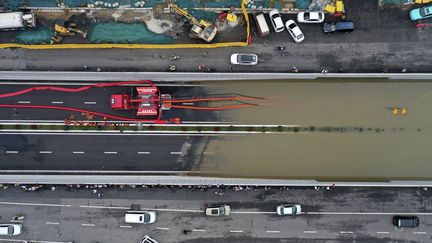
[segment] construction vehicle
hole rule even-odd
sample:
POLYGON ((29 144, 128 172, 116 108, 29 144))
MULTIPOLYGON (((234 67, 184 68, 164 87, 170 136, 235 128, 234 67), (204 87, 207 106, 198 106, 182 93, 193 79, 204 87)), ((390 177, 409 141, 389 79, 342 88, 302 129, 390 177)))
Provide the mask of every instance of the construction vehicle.
POLYGON ((161 94, 158 88, 154 86, 149 86, 147 87, 136 87, 137 95, 133 100, 130 94, 115 94, 111 95, 110 104, 111 102, 111 108, 115 110, 137 110, 136 115, 142 117, 153 117, 160 120, 162 110, 168 110, 172 107, 170 101, 172 96, 168 94, 161 94))
POLYGON ((29 27, 35 27, 36 25, 35 14, 32 12, 28 13, 18 12, 12 12, 8 13, 0 13, 0 30, 10 30, 21 29, 29 27))
POLYGON ((75 23, 71 21, 57 20, 54 25, 55 34, 52 38, 51 42, 52 44, 56 44, 61 43, 66 36, 76 36, 74 35, 79 34, 83 37, 81 38, 86 38, 87 36, 87 32, 81 30, 76 27, 76 23, 75 23))
POLYGON ((207 42, 211 42, 215 37, 217 33, 217 27, 211 23, 205 20, 201 20, 199 21, 185 10, 179 7, 175 4, 170 2, 168 2, 168 7, 172 10, 173 10, 178 14, 188 19, 192 25, 191 34, 207 42))

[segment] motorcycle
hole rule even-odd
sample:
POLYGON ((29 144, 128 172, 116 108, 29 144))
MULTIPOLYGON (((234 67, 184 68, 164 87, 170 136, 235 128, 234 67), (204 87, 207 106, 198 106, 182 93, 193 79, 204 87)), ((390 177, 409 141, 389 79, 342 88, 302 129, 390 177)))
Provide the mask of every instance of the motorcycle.
POLYGON ((168 69, 166 70, 172 72, 176 71, 176 66, 174 65, 168 65, 166 69, 168 69))
POLYGON ((180 58, 178 55, 172 55, 169 59, 173 61, 176 60, 180 58))
POLYGON ((199 65, 198 68, 199 71, 206 72, 213 72, 213 69, 205 65, 199 65))
POLYGON ((287 48, 284 46, 279 46, 274 48, 276 50, 284 50, 287 48))
POLYGON ((11 218, 13 219, 10 220, 15 221, 20 221, 25 219, 26 217, 23 215, 17 215, 11 218))

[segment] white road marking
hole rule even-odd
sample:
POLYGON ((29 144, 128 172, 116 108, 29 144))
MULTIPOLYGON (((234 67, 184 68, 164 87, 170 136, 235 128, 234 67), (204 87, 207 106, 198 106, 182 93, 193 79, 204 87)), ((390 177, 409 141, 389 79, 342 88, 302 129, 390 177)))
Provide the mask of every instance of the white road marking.
POLYGON ((86 152, 82 151, 73 151, 73 154, 83 154, 86 152))
POLYGON ((175 155, 181 155, 181 152, 170 152, 170 154, 175 155))
POLYGON ((307 214, 314 215, 423 215, 432 216, 432 212, 428 213, 418 212, 306 212, 304 214, 309 215, 307 214))
POLYGON ((272 212, 256 211, 234 211, 230 213, 233 214, 277 214, 276 212, 272 212))
POLYGON ((22 223, 25 221, 19 220, 10 220, 10 222, 17 223, 22 223))
POLYGON ((32 203, 26 203, 10 202, 2 201, 0 204, 7 205, 13 205, 30 206, 39 206, 56 207, 71 207, 71 205, 63 204, 50 204, 32 203))
POLYGON ((413 234, 427 234, 427 232, 413 232, 413 234))
POLYGON ((230 233, 243 233, 243 230, 230 230, 230 233))
POLYGON ((17 154, 20 152, 16 151, 6 151, 7 154, 17 154))
POLYGON ((53 152, 51 151, 39 151, 40 154, 50 154, 53 152))
POLYGON ((377 234, 389 234, 389 232, 377 232, 377 234))
POLYGON ((18 101, 18 104, 29 104, 32 102, 28 101, 18 101))
MULTIPOLYGON (((141 208, 141 210, 161 211, 168 212, 189 212, 198 213, 202 213, 205 211, 201 210, 197 210, 181 209, 165 209, 147 208, 141 208)), ((115 209, 128 210, 131 208, 129 207, 111 206, 101 206, 85 205, 81 205, 78 207, 85 208, 104 209, 115 209)))
POLYGON ((352 234, 355 232, 349 231, 340 231, 340 234, 352 234))
POLYGON ((104 154, 117 154, 117 152, 113 151, 105 151, 104 154))
POLYGON ((92 101, 85 101, 84 104, 96 104, 96 102, 92 101))
POLYGON ((304 233, 309 234, 315 234, 318 232, 316 231, 304 231, 304 233))
POLYGON ((280 233, 280 231, 265 231, 268 233, 280 233))
POLYGON ((59 222, 45 222, 46 224, 51 225, 59 225, 59 222))
POLYGON ((55 104, 62 104, 65 102, 61 101, 53 101, 50 103, 55 104))
POLYGON ((114 209, 127 210, 131 208, 129 207, 124 207, 108 206, 97 206, 83 205, 78 206, 81 208, 88 208, 103 209, 114 209))
POLYGON ((197 232, 204 232, 207 230, 201 229, 192 229, 192 231, 197 232))
POLYGON ((144 152, 140 151, 142 152, 138 152, 138 154, 150 154, 150 152, 144 152))
POLYGON ((195 103, 185 102, 183 103, 181 104, 183 105, 193 105, 195 103))
POLYGON ((18 242, 22 243, 29 242, 46 243, 73 243, 69 241, 69 242, 50 241, 38 240, 28 240, 12 239, 4 239, 0 238, 0 242, 2 242, 3 241, 8 243, 13 242, 18 242))
POLYGON ((97 225, 94 224, 81 224, 81 226, 93 227, 97 225))
POLYGON ((133 226, 127 225, 121 225, 120 228, 133 228, 133 226))
POLYGON ((169 230, 169 228, 161 227, 156 227, 156 229, 161 230, 169 230))

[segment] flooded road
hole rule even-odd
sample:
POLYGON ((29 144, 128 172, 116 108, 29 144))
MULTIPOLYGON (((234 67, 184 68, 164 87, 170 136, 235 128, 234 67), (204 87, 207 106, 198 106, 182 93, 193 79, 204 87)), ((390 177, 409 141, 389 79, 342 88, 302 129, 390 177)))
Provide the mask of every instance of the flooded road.
POLYGON ((326 126, 355 127, 356 130, 326 132, 317 130, 302 133, 280 134, 263 134, 227 137, 220 137, 209 142, 199 170, 210 172, 215 175, 229 176, 301 179, 360 180, 415 179, 432 179, 432 135, 431 131, 432 117, 432 83, 383 82, 379 83, 286 83, 285 82, 236 82, 228 84, 218 83, 207 87, 214 93, 223 93, 230 92, 264 98, 256 102, 259 106, 245 109, 233 110, 221 113, 221 117, 225 121, 253 124, 278 124, 322 127, 326 126), (406 108, 408 112, 404 114, 393 114, 391 107, 406 108))

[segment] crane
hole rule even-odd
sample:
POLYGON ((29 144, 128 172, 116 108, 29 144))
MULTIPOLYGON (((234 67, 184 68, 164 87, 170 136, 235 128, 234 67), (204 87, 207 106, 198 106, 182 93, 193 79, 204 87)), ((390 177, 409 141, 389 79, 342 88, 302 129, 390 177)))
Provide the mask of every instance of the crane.
POLYGON ((171 10, 173 10, 178 14, 188 19, 193 26, 192 25, 191 33, 201 39, 207 42, 211 42, 215 37, 217 33, 217 27, 215 26, 211 23, 205 20, 201 20, 199 21, 185 10, 179 7, 175 4, 170 2, 167 2, 168 6, 171 10))

